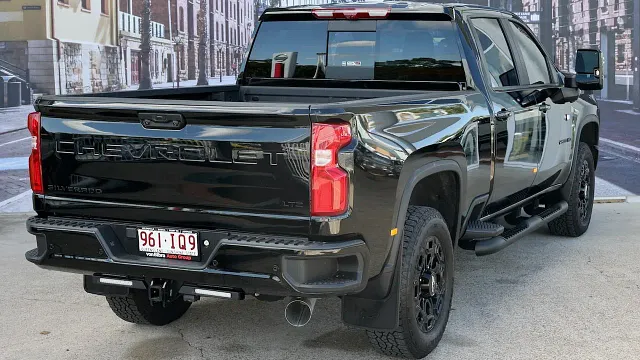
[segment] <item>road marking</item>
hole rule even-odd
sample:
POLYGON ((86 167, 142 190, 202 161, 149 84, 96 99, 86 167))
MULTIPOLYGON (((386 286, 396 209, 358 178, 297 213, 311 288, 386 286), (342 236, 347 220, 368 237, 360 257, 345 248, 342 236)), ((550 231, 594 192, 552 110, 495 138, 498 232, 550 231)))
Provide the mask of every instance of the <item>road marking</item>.
POLYGON ((640 115, 640 112, 639 112, 632 110, 617 110, 615 111, 619 112, 632 115, 640 115))
POLYGON ((600 141, 610 145, 619 147, 623 148, 627 150, 634 151, 640 153, 640 148, 630 145, 604 138, 600 138, 600 141))
POLYGON ((15 143, 29 139, 33 138, 31 137, 26 137, 24 138, 23 138, 15 140, 1 144, 0 143, 0 147, 11 144, 15 143))
POLYGON ((640 164, 640 159, 636 157, 629 156, 614 151, 610 151, 606 150, 601 147, 600 150, 603 154, 604 153, 614 156, 615 158, 619 158, 623 159, 640 164))
POLYGON ((597 100, 598 102, 602 101, 603 102, 616 103, 620 104, 633 105, 633 101, 623 100, 606 99, 598 98, 597 100))

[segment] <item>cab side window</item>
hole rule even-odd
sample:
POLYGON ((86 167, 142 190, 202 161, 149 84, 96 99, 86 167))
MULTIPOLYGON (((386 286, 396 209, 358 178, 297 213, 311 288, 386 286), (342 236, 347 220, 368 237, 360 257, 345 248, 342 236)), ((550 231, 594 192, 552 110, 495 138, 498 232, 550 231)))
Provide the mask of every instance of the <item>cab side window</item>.
POLYGON ((521 85, 551 84, 551 79, 548 64, 545 57, 538 44, 523 27, 522 25, 509 21, 507 25, 511 28, 513 35, 513 39, 517 44, 523 58, 527 66, 526 70, 528 77, 528 82, 521 85))
POLYGON ((472 24, 476 31, 481 49, 484 55, 490 78, 493 87, 498 87, 515 86, 519 85, 518 75, 516 69, 511 50, 507 42, 504 32, 497 19, 485 18, 472 19, 472 24))

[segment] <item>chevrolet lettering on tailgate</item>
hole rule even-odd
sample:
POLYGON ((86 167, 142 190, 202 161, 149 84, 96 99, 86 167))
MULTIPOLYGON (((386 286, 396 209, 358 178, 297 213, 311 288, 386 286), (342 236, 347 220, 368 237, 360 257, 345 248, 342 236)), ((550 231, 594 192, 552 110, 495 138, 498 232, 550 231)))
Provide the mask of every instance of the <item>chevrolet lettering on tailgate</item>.
POLYGON ((162 141, 136 141, 124 144, 122 139, 116 139, 117 143, 109 143, 109 139, 99 140, 81 138, 74 141, 57 140, 56 145, 56 153, 75 155, 78 159, 97 160, 101 159, 110 161, 119 160, 123 161, 154 160, 224 163, 231 163, 251 165, 255 165, 263 162, 272 166, 277 166, 279 159, 286 156, 285 152, 267 151, 259 149, 260 145, 250 144, 210 142, 202 142, 204 145, 179 144, 162 141))

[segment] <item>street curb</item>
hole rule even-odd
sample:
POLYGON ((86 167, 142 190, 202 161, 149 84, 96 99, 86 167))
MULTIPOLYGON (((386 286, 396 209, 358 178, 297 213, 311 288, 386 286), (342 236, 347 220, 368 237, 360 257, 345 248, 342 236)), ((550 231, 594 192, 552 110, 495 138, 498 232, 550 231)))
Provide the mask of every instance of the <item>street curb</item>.
POLYGON ((13 197, 0 202, 0 213, 19 213, 32 211, 32 206, 31 197, 32 191, 28 190, 24 192, 13 197))
POLYGON ((33 211, 29 212, 0 212, 0 218, 14 217, 31 216, 37 215, 37 213, 33 211))
POLYGON ((34 210, 30 212, 0 212, 0 219, 4 218, 13 217, 28 217, 37 216, 37 214, 34 210))
POLYGON ((623 203, 627 202, 627 197, 625 196, 614 196, 612 197, 596 197, 594 200, 594 204, 611 203, 623 203))
POLYGON ((640 196, 614 196, 612 197, 595 197, 594 200, 594 204, 613 203, 640 203, 640 196))

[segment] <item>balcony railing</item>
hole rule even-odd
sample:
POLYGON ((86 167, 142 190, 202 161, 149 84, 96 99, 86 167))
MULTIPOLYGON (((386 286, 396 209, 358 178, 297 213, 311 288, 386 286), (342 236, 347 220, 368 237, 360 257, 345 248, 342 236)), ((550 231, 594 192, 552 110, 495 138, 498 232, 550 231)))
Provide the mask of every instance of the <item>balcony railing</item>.
MULTIPOLYGON (((120 20, 119 26, 119 30, 141 35, 141 17, 137 16, 127 13, 123 12, 119 12, 120 20)), ((165 25, 157 22, 151 21, 151 37, 161 38, 165 38, 165 25)))

